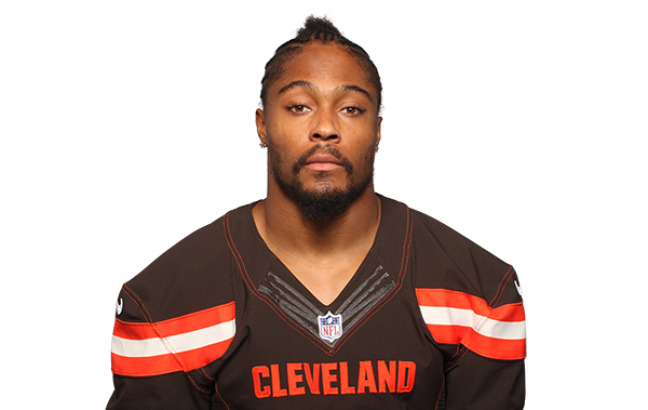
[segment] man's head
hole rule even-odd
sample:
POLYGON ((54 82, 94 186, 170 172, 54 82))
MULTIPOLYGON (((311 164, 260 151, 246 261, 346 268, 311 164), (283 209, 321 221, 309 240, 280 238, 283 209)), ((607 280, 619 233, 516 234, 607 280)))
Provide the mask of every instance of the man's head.
POLYGON ((292 61, 296 55, 303 51, 305 46, 317 42, 324 44, 336 44, 346 49, 358 62, 363 69, 367 78, 373 85, 377 94, 376 102, 379 110, 381 106, 382 88, 380 77, 377 68, 363 48, 343 36, 340 32, 328 19, 309 16, 306 20, 304 27, 298 30, 297 36, 278 47, 274 55, 265 66, 265 72, 262 81, 261 100, 264 107, 267 103, 267 91, 271 84, 280 76, 283 71, 292 61))
POLYGON ((269 174, 269 194, 280 192, 295 202, 301 210, 305 219, 327 222, 343 211, 372 185, 374 156, 380 137, 380 120, 379 114, 381 86, 378 72, 366 53, 358 46, 341 36, 338 30, 327 20, 309 17, 304 28, 299 31, 297 37, 281 46, 267 65, 261 94, 264 110, 257 110, 257 128, 260 140, 268 146, 269 174))

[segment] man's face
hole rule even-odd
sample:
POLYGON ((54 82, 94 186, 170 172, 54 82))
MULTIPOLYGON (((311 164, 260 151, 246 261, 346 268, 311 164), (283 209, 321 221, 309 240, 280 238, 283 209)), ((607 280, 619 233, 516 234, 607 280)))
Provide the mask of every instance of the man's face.
POLYGON ((270 183, 275 184, 299 205, 306 219, 326 221, 342 211, 372 183, 375 148, 380 140, 380 120, 376 98, 376 91, 365 77, 365 71, 345 49, 337 45, 314 43, 304 47, 303 51, 291 60, 281 75, 269 88, 265 111, 257 110, 257 127, 260 139, 268 145, 271 178, 270 183))

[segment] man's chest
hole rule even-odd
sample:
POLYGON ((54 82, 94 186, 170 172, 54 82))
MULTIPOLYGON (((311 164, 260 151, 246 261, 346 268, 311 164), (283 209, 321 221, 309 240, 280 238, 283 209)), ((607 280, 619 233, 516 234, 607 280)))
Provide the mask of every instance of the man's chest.
MULTIPOLYGON (((444 365, 442 354, 431 340, 421 316, 414 290, 414 260, 410 254, 412 235, 412 221, 407 210, 398 208, 383 213, 383 222, 388 228, 377 236, 376 243, 347 283, 331 303, 324 304, 282 263, 253 235, 231 235, 229 245, 233 255, 232 276, 241 279, 235 281, 237 333, 227 353, 212 374, 218 394, 229 409, 302 409, 377 409, 433 408, 442 389, 444 365)), ((253 232, 243 227, 240 232, 253 232)))
POLYGON ((270 276, 268 282, 259 287, 262 297, 252 297, 246 302, 245 316, 239 323, 240 335, 230 357, 219 371, 216 380, 216 386, 222 398, 230 408, 370 408, 416 408, 416 404, 434 404, 443 383, 443 358, 426 336, 416 302, 409 293, 395 288, 391 277, 381 269, 377 269, 346 297, 326 310, 314 301, 277 277, 270 276))

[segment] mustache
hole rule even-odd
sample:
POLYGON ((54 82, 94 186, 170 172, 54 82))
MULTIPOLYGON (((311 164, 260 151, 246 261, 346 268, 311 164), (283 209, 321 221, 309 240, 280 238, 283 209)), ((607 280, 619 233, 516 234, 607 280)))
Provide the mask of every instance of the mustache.
POLYGON ((327 154, 332 156, 336 158, 341 164, 345 169, 348 174, 351 175, 353 171, 353 166, 350 160, 339 152, 334 146, 328 145, 315 145, 307 151, 300 156, 295 162, 292 169, 293 174, 297 175, 301 169, 306 165, 306 161, 312 156, 316 154, 327 154))

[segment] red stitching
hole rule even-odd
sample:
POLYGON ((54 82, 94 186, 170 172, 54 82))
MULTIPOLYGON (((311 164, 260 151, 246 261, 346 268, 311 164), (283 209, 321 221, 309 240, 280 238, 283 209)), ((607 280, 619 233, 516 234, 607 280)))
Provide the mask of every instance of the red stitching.
POLYGON ((207 390, 205 390, 198 386, 197 382, 194 381, 193 378, 189 372, 185 372, 185 374, 189 379, 192 385, 201 393, 207 395, 208 395, 211 393, 207 390))
POLYGON ((455 360, 453 359, 457 358, 461 351, 462 346, 461 344, 457 344, 457 349, 453 356, 450 357, 449 360, 455 360))
MULTIPOLYGON (((150 314, 147 309, 143 302, 136 293, 125 284, 124 283, 123 287, 129 297, 131 297, 138 307, 140 311, 145 317, 148 321, 148 323, 158 336, 159 339, 164 339, 163 335, 155 325, 150 314), (137 302, 135 299, 132 298, 137 298, 137 302)), ((192 378, 188 372, 189 371, 174 352, 169 352, 174 359, 178 364, 183 371, 191 381, 195 388, 197 389, 202 393, 209 394, 202 389, 194 382, 192 378)))
POLYGON ((223 221, 223 226, 227 244, 229 249, 237 263, 239 270, 247 286, 256 294, 256 289, 253 285, 251 279, 248 274, 241 256, 237 249, 232 237, 229 225, 229 220, 230 212, 228 212, 225 217, 223 221))
POLYGON ((462 347, 463 349, 460 349, 459 349, 458 353, 462 352, 461 353, 461 355, 455 359, 451 365, 454 365, 459 362, 462 358, 466 356, 466 354, 470 351, 467 347, 460 345, 459 346, 460 348, 462 347))
POLYGON ((444 391, 445 387, 445 374, 444 376, 441 388, 436 402, 435 405, 434 409, 437 410, 442 396, 443 396, 444 391))
POLYGON ((123 286, 125 292, 138 307, 138 309, 149 323, 153 323, 152 317, 145 306, 143 302, 136 293, 132 290, 125 284, 123 286))
POLYGON ((204 367, 199 367, 201 368, 196 369, 199 370, 201 374, 202 372, 203 377, 210 381, 214 381, 215 379, 215 377, 213 378, 208 375, 204 369, 204 367))
POLYGON ((222 405, 228 410, 230 409, 221 396, 218 391, 217 384, 215 383, 214 385, 215 395, 222 405))
POLYGON ((508 284, 508 283, 513 276, 514 272, 515 272, 512 266, 513 265, 509 265, 509 269, 502 279, 498 287, 498 291, 493 299, 490 304, 491 307, 495 307, 501 298, 503 294, 504 290, 508 284))

